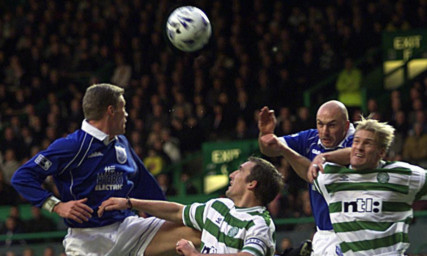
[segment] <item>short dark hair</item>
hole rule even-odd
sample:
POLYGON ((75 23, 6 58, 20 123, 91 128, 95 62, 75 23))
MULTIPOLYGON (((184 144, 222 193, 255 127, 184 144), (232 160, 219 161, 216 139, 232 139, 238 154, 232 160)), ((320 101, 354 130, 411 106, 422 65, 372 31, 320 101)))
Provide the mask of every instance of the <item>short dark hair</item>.
POLYGON ((87 88, 85 94, 83 98, 82 106, 84 114, 85 120, 100 120, 103 116, 109 105, 116 107, 118 105, 119 99, 124 93, 124 89, 115 85, 104 83, 101 84, 95 84, 87 88))
POLYGON ((255 189, 255 194, 256 198, 260 200, 264 206, 272 201, 277 195, 283 187, 283 177, 278 171, 275 166, 266 160, 258 157, 251 156, 247 159, 251 162, 255 163, 255 166, 251 170, 249 175, 247 176, 246 181, 249 182, 254 180, 258 181, 257 185, 255 189))

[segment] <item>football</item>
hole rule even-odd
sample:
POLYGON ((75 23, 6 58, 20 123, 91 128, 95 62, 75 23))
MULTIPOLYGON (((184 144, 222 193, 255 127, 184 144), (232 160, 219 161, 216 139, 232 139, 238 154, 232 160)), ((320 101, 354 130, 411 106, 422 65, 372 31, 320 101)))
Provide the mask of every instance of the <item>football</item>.
POLYGON ((211 25, 209 20, 205 13, 199 8, 192 6, 183 6, 174 10, 168 17, 166 25, 166 31, 167 37, 171 44, 178 49, 185 52, 192 52, 200 50, 208 43, 211 36, 211 25))

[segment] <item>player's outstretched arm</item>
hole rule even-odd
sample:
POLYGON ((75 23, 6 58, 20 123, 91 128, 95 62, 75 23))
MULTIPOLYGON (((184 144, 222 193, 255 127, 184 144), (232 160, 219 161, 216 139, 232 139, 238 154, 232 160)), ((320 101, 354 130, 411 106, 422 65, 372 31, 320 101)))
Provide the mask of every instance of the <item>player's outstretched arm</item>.
MULTIPOLYGON (((211 254, 203 254, 197 251, 191 241, 185 240, 186 239, 182 239, 178 241, 176 245, 176 250, 179 255, 190 256, 194 256, 209 255, 211 254)), ((237 252, 239 253, 223 254, 215 254, 213 255, 220 256, 252 256, 252 254, 245 252, 237 252)))
POLYGON ((308 180, 311 184, 317 177, 317 175, 319 171, 323 172, 323 164, 326 162, 331 162, 336 163, 340 165, 347 166, 350 162, 350 155, 351 149, 352 148, 348 147, 346 148, 337 150, 329 152, 326 152, 318 155, 314 158, 309 167, 307 175, 308 179, 308 180))
POLYGON ((306 181, 308 181, 307 175, 307 171, 310 165, 310 160, 292 149, 279 140, 274 134, 268 134, 261 137, 260 140, 263 144, 267 145, 272 151, 277 152, 277 155, 283 156, 289 163, 298 175, 299 176, 306 181))
POLYGON ((260 151, 265 155, 271 157, 280 156, 280 152, 276 151, 274 148, 267 144, 262 140, 261 139, 262 136, 269 134, 274 134, 275 127, 277 122, 275 117, 274 110, 270 110, 267 106, 263 107, 259 113, 258 119, 258 123, 259 135, 258 139, 260 151))
POLYGON ((197 249, 196 251, 196 249, 192 242, 184 239, 181 239, 177 242, 176 247, 176 252, 180 255, 184 255, 188 256, 190 255, 194 256, 201 255, 197 249))
POLYGON ((164 201, 150 200, 145 200, 130 198, 122 198, 112 197, 103 202, 100 206, 98 210, 98 216, 101 217, 105 211, 118 210, 130 209, 130 208, 139 210, 162 219, 168 220, 173 222, 182 224, 182 213, 184 205, 177 203, 164 201))

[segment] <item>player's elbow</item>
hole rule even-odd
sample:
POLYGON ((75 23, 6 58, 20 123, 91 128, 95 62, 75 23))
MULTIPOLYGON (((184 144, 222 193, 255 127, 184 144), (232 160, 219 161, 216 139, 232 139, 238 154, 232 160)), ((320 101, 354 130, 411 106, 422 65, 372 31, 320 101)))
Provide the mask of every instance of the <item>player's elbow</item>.
POLYGON ((19 172, 17 171, 16 170, 12 177, 10 182, 13 187, 18 191, 18 189, 21 185, 22 184, 20 176, 19 177, 19 172))

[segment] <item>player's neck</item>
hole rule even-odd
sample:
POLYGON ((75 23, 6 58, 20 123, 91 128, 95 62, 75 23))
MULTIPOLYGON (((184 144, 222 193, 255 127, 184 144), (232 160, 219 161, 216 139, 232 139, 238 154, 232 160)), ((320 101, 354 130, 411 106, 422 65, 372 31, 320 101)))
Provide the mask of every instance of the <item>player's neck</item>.
POLYGON ((92 120, 88 121, 89 123, 90 124, 104 133, 109 135, 109 137, 113 137, 112 136, 110 133, 109 127, 108 124, 108 120, 107 120, 104 118, 100 120, 92 120))
POLYGON ((261 206, 262 204, 251 194, 246 194, 241 197, 237 199, 232 199, 236 207, 243 208, 248 208, 252 207, 261 206))

